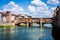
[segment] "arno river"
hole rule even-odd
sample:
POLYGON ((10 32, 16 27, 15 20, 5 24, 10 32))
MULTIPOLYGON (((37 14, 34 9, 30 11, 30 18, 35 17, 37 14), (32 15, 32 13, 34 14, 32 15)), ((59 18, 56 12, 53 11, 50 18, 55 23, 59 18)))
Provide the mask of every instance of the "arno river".
POLYGON ((15 27, 6 27, 2 28, 4 27, 0 28, 0 40, 53 40, 51 33, 52 33, 52 28, 49 27, 52 27, 51 24, 45 24, 45 27, 41 28, 38 28, 35 24, 34 27, 30 28, 32 27, 27 28, 25 27, 21 27, 20 26, 18 27, 13 26, 15 27))

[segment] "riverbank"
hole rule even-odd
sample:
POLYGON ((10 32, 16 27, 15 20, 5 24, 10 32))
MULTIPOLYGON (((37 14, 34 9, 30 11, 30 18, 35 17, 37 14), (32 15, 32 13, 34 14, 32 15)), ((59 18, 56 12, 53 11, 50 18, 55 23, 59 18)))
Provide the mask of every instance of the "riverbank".
POLYGON ((0 26, 11 25, 15 25, 15 23, 0 23, 0 26))
POLYGON ((16 25, 13 23, 0 23, 0 28, 7 27, 11 27, 16 25))

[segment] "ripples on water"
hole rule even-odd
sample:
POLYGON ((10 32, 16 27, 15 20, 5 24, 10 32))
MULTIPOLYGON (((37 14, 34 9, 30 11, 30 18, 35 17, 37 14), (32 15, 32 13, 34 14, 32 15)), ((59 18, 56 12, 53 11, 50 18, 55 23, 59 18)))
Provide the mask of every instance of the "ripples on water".
POLYGON ((51 33, 51 30, 53 29, 49 28, 31 28, 19 27, 12 27, 8 28, 0 28, 0 40, 53 40, 51 33))

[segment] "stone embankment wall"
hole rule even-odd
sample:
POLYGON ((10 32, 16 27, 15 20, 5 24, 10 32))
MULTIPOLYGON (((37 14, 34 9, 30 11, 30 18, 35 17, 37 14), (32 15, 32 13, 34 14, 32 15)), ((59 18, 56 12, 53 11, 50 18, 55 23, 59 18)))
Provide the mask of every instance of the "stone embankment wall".
POLYGON ((15 25, 15 23, 0 23, 0 26, 12 25, 15 25))

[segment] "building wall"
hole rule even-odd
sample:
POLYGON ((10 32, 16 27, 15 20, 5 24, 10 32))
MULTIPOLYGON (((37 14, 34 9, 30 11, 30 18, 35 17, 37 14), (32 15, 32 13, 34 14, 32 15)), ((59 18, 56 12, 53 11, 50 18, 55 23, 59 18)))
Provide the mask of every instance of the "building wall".
POLYGON ((11 22, 14 22, 15 18, 15 16, 11 16, 11 22))
POLYGON ((20 15, 18 18, 22 18, 20 15))
POLYGON ((60 21, 60 11, 58 11, 58 17, 60 21))
POLYGON ((3 22, 5 23, 6 21, 6 16, 1 17, 3 18, 3 22))
POLYGON ((28 16, 24 16, 24 18, 30 18, 28 16))
POLYGON ((6 14, 6 22, 11 22, 11 14, 12 13, 8 12, 6 14))
POLYGON ((0 24, 2 21, 2 16, 1 18, 2 15, 0 13, 0 24))

